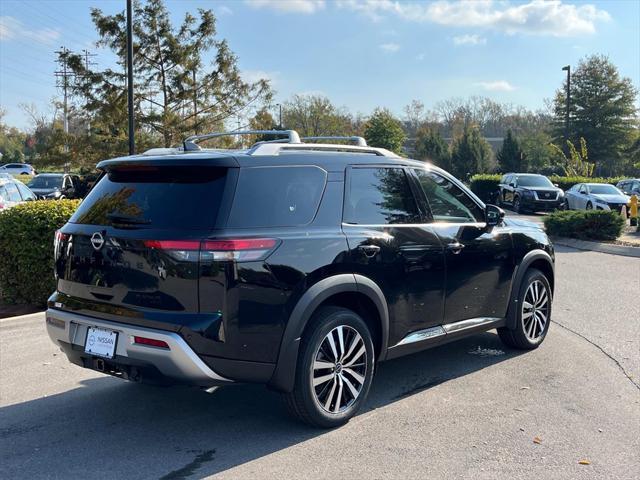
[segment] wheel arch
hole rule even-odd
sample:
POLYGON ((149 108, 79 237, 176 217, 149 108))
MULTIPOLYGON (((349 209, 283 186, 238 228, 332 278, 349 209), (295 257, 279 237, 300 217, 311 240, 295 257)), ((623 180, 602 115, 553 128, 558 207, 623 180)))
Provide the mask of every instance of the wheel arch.
POLYGON ((351 309, 362 316, 371 329, 379 360, 383 360, 386 356, 388 343, 389 319, 386 301, 380 288, 370 279, 361 275, 353 274, 340 274, 323 279, 309 288, 298 301, 291 314, 285 329, 281 343, 276 366, 272 377, 268 383, 269 387, 279 391, 289 392, 293 389, 297 364, 300 340, 306 329, 313 314, 320 308, 327 305, 340 306, 351 309), (371 318, 374 313, 376 318, 371 318))
POLYGON ((554 261, 550 254, 544 250, 540 249, 536 249, 529 252, 525 255, 515 270, 511 289, 509 305, 507 311, 507 322, 506 326, 510 329, 514 329, 516 325, 517 313, 519 307, 518 296, 523 279, 527 271, 533 267, 543 272, 549 282, 553 295, 555 284, 555 272, 554 261))

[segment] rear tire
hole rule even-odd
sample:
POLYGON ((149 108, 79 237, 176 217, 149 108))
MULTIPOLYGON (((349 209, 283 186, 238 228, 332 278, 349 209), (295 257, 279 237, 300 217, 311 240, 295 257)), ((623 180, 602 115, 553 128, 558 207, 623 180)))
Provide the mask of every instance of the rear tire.
POLYGON ((537 348, 544 340, 548 331, 551 320, 552 292, 548 279, 541 271, 532 268, 526 272, 519 289, 516 306, 517 310, 515 328, 502 327, 497 329, 501 341, 507 346, 519 349, 530 350, 537 348))
POLYGON ((360 316, 348 309, 337 307, 323 307, 314 314, 307 329, 302 337, 296 370, 294 391, 285 394, 285 400, 289 412, 300 420, 315 427, 332 428, 345 424, 354 416, 366 400, 373 378, 375 354, 371 335, 366 324, 360 316))
POLYGON ((592 210, 593 208, 593 206, 591 202, 589 201, 586 205, 585 209, 588 210, 592 210))

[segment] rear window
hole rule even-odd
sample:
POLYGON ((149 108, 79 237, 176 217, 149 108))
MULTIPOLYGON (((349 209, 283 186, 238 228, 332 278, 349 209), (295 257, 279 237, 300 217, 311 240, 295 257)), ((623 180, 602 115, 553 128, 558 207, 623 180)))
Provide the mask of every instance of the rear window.
POLYGON ((71 223, 114 226, 133 226, 166 229, 191 229, 212 228, 215 224, 225 185, 227 172, 227 168, 201 167, 171 167, 115 170, 102 177, 82 203, 71 219, 71 223))
POLYGON ((310 223, 315 216, 325 187, 327 173, 322 169, 315 166, 295 166, 291 167, 254 167, 241 169, 235 194, 227 226, 235 228, 275 227, 301 226, 310 223))

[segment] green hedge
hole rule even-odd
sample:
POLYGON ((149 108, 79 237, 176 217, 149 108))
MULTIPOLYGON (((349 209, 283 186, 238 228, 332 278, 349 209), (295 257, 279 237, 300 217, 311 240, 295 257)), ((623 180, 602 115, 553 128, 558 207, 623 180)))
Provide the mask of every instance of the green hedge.
MULTIPOLYGON (((471 177, 470 182, 470 189, 480 198, 486 202, 495 202, 499 182, 503 174, 478 174, 471 177)), ((625 177, 602 178, 602 177, 591 178, 585 177, 576 177, 548 176, 551 182, 558 185, 562 190, 566 191, 574 185, 580 183, 607 183, 615 185, 625 177)))
POLYGON ((556 211, 544 217, 544 224, 548 235, 574 238, 588 240, 615 240, 621 235, 625 222, 624 218, 618 212, 593 210, 583 211, 556 211))
POLYGON ((65 224, 79 204, 79 200, 60 200, 58 201, 40 201, 23 203, 0 213, 0 275, 0 301, 10 304, 30 304, 44 306, 48 297, 55 289, 53 270, 53 243, 55 231, 65 224))

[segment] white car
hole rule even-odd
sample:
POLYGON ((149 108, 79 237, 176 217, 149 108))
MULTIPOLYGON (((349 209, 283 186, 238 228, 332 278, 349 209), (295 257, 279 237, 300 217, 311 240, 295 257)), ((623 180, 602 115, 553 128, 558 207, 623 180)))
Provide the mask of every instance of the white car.
POLYGON ((629 203, 630 197, 614 186, 609 184, 591 183, 581 183, 575 185, 565 192, 565 208, 573 210, 611 210, 620 212, 623 206, 626 207, 629 203))
POLYGON ((37 196, 25 185, 21 182, 13 179, 0 178, 0 212, 21 203, 28 201, 33 201, 37 200, 37 196))
POLYGON ((35 176, 37 172, 32 165, 24 163, 11 163, 0 166, 0 172, 4 173, 8 173, 15 176, 18 175, 24 175, 35 176))

